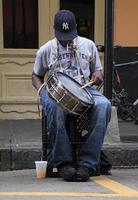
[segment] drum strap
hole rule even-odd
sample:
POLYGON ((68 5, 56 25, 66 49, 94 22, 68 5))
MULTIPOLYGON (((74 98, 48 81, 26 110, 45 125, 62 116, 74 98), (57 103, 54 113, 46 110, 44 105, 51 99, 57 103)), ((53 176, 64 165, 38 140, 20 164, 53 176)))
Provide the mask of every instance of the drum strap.
POLYGON ((57 51, 57 39, 55 38, 51 41, 52 43, 53 48, 57 51))
POLYGON ((82 62, 81 64, 80 59, 79 52, 77 50, 75 51, 76 55, 77 65, 81 68, 79 70, 81 75, 83 75, 85 82, 86 84, 86 81, 83 73, 82 62))

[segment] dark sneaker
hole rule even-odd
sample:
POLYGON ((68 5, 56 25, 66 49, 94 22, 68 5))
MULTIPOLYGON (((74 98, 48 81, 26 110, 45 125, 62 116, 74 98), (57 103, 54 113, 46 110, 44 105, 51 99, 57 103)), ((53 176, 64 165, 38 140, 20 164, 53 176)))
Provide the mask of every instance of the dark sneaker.
POLYGON ((100 168, 98 167, 97 166, 95 170, 92 168, 89 169, 90 175, 91 176, 100 176, 100 168))
POLYGON ((89 180, 90 176, 90 175, 88 167, 84 166, 79 166, 76 172, 76 181, 85 182, 89 180))
POLYGON ((75 181, 76 173, 76 169, 69 165, 63 165, 65 166, 61 166, 58 168, 59 174, 65 181, 75 181))

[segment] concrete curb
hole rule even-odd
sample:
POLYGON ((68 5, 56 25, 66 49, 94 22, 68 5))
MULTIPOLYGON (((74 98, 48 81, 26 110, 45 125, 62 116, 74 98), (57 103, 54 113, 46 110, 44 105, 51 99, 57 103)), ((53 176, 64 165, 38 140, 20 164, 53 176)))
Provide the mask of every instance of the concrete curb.
MULTIPOLYGON (((34 161, 42 159, 41 158, 41 148, 22 148, 18 149, 0 149, 0 169, 1 171, 14 170, 29 169, 33 169, 35 168, 34 161)), ((118 167, 116 168, 125 167, 131 168, 135 167, 138 167, 138 143, 115 143, 117 144, 108 145, 104 145, 103 149, 105 153, 108 157, 114 168, 118 167)))

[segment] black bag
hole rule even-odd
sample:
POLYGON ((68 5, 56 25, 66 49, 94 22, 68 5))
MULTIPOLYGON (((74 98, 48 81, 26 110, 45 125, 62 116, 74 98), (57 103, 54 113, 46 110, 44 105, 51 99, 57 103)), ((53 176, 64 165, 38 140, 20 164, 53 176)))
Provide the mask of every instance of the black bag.
POLYGON ((101 175, 111 175, 111 171, 112 165, 109 160, 108 158, 102 150, 101 151, 100 160, 98 165, 97 165, 95 174, 96 176, 101 175))

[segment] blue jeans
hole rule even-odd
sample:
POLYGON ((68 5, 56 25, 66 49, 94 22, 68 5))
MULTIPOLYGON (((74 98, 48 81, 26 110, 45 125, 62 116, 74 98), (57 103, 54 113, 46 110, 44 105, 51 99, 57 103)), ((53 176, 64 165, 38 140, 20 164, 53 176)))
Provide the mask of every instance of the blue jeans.
MULTIPOLYGON (((94 99, 94 106, 93 106, 90 119, 89 130, 88 136, 86 141, 82 146, 80 152, 79 158, 78 165, 84 165, 90 168, 95 169, 99 161, 101 149, 106 131, 106 129, 111 117, 111 104, 107 98, 103 96, 100 92, 91 87, 87 87, 88 91, 93 95, 94 99)), ((65 121, 66 123, 66 117, 67 115, 65 111, 55 103, 55 101, 50 98, 46 90, 42 89, 40 93, 40 101, 46 117, 47 119, 47 125, 49 130, 50 136, 50 142, 52 149, 52 160, 55 166, 63 162, 68 162, 72 161, 71 150, 71 146, 69 138, 66 132, 65 121)))

